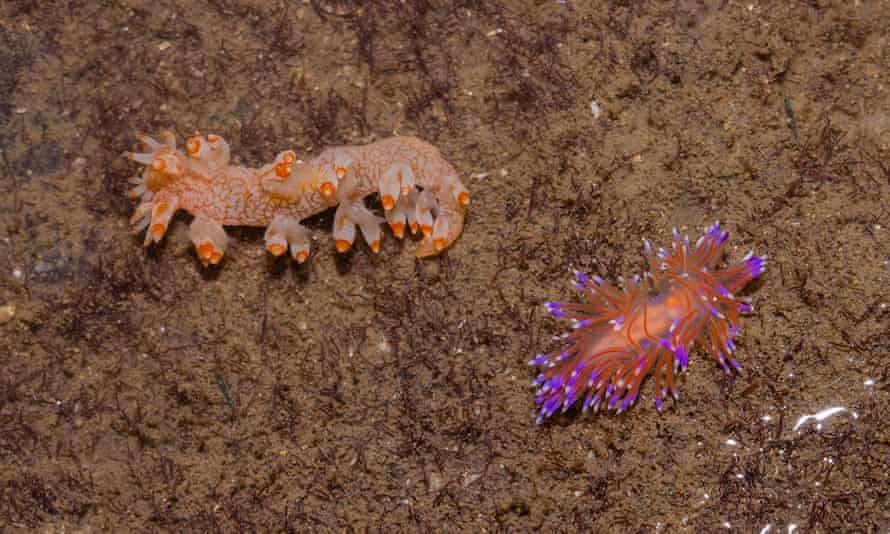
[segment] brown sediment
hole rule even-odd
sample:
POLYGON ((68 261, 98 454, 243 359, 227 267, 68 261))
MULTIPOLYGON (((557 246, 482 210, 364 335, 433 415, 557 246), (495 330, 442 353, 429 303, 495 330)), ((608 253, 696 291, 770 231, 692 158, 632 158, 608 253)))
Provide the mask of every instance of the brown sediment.
POLYGON ((872 2, 487 2, 219 1, 203 3, 6 2, 0 8, 0 241, 0 306, 15 310, 0 323, 0 531, 514 531, 689 532, 785 530, 792 524, 807 532, 886 532, 890 446, 890 310, 890 131, 886 27, 890 6, 872 2), (233 229, 224 269, 201 269, 191 249, 186 216, 171 219, 165 240, 144 250, 126 228, 133 204, 126 197, 134 132, 166 129, 183 139, 198 129, 226 134, 237 165, 272 160, 279 151, 296 146, 298 159, 331 145, 360 144, 396 134, 421 136, 439 148, 463 178, 473 199, 461 237, 439 260, 413 261, 413 246, 384 238, 379 253, 338 256, 329 242, 332 210, 307 224, 320 238, 303 267, 265 256, 262 229, 233 229), (735 230, 727 262, 752 249, 771 256, 770 271, 744 291, 755 304, 736 353, 746 373, 729 377, 700 353, 692 355, 679 400, 658 414, 643 391, 640 405, 617 417, 568 414, 536 427, 529 361, 563 327, 543 315, 542 302, 568 298, 571 267, 613 280, 641 271, 639 236, 662 236, 673 226, 693 235, 717 218, 735 230), (847 408, 822 424, 793 429, 798 418, 838 405, 847 408))

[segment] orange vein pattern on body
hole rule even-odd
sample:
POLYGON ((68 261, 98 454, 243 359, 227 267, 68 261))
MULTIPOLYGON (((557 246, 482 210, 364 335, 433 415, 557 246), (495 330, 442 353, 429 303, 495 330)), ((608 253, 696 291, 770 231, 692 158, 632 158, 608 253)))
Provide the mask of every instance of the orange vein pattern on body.
POLYGON ((299 221, 337 205, 333 231, 337 251, 344 253, 352 247, 357 227, 373 252, 379 252, 381 235, 380 224, 387 222, 396 238, 403 238, 407 227, 413 233, 422 232, 423 238, 416 253, 418 257, 435 256, 451 245, 460 235, 470 196, 455 170, 432 145, 413 137, 392 137, 362 146, 343 146, 328 148, 309 161, 300 161, 292 150, 282 152, 271 163, 257 169, 230 165, 230 148, 221 136, 196 134, 187 141, 184 151, 177 149, 173 133, 165 132, 159 141, 147 136, 140 136, 145 152, 127 154, 128 158, 145 166, 141 176, 132 178, 130 196, 141 200, 131 220, 135 233, 146 230, 145 245, 161 241, 175 212, 183 208, 194 216, 188 233, 204 266, 220 263, 229 242, 223 226, 249 226, 266 227, 266 249, 277 257, 289 251, 299 264, 308 259, 310 252, 310 233, 299 221), (378 217, 365 206, 364 198, 379 192, 385 218, 378 217))

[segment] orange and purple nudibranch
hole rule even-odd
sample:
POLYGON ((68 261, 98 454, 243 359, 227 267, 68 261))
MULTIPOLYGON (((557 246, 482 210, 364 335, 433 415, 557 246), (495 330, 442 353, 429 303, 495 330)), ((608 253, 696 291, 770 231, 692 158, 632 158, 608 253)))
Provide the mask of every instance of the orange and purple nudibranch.
POLYGON ((627 290, 622 291, 597 276, 589 277, 576 271, 573 285, 589 300, 585 303, 551 302, 545 304, 552 316, 573 321, 573 331, 556 337, 565 343, 560 349, 534 357, 528 364, 543 368, 533 383, 538 389, 535 401, 539 406, 538 424, 558 410, 565 411, 583 397, 582 411, 604 407, 622 412, 636 402, 642 380, 649 375, 655 375, 655 407, 660 410, 667 392, 677 399, 676 375, 687 368, 689 355, 694 344, 701 346, 729 373, 731 368, 742 369, 733 356, 736 347, 733 340, 738 335, 740 314, 753 311, 749 298, 737 298, 736 293, 764 272, 766 257, 749 254, 733 266, 723 270, 714 270, 729 236, 728 231, 721 231, 718 221, 693 246, 674 229, 672 252, 661 249, 656 253, 644 240, 650 270, 641 278, 635 277, 627 290))

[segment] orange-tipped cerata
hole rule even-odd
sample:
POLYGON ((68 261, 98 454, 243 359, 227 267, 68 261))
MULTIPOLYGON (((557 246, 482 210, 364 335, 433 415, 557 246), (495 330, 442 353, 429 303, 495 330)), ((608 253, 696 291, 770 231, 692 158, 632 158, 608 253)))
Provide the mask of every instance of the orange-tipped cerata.
POLYGON ((387 221, 397 239, 409 232, 426 236, 416 249, 419 257, 434 256, 452 244, 464 226, 465 208, 470 202, 470 197, 457 172, 435 147, 415 137, 392 137, 361 146, 324 148, 316 157, 302 161, 293 150, 281 150, 271 164, 249 167, 232 164, 229 144, 219 135, 196 132, 178 144, 172 132, 167 131, 155 138, 140 134, 140 151, 125 153, 126 157, 143 168, 131 181, 128 195, 139 203, 131 220, 134 233, 142 233, 145 247, 159 241, 169 232, 174 213, 181 209, 193 216, 188 235, 202 264, 220 263, 228 243, 226 226, 250 226, 267 228, 265 245, 269 253, 278 256, 289 253, 296 262, 305 262, 311 258, 312 233, 301 221, 329 209, 348 214, 348 221, 335 220, 334 238, 337 251, 343 253, 355 249, 354 238, 358 230, 369 248, 377 254, 383 247, 379 225, 387 221), (379 195, 381 205, 368 207, 365 202, 370 195, 379 195))
POLYGON ((283 245, 279 243, 272 243, 267 246, 268 252, 275 256, 280 256, 286 252, 287 248, 283 245))
POLYGON ((394 222, 389 224, 395 236, 400 239, 404 237, 405 229, 405 222, 394 222))
POLYGON ((161 238, 165 234, 166 230, 166 226, 161 223, 156 223, 151 226, 150 231, 153 237, 157 240, 161 238))
POLYGON ((348 240, 337 239, 336 242, 336 248, 338 252, 343 253, 347 252, 351 248, 351 244, 348 240))
POLYGON ((321 193, 327 197, 331 197, 336 193, 336 188, 333 183, 329 182, 324 182, 320 188, 321 193))
POLYGON ((274 168, 277 177, 283 178, 289 176, 291 172, 291 165, 285 162, 281 162, 276 164, 274 168))
POLYGON ((186 144, 186 148, 187 152, 193 155, 198 153, 200 151, 201 145, 200 137, 196 136, 189 139, 186 144))
POLYGON ((208 241, 206 241, 197 246, 197 253, 199 257, 203 260, 209 260, 212 256, 214 251, 214 247, 212 243, 208 241))

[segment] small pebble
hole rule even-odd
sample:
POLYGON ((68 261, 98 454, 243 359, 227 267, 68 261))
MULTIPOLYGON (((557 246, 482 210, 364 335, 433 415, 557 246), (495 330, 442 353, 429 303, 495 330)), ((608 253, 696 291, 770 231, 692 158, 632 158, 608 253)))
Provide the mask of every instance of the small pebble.
POLYGON ((0 324, 6 323, 10 320, 15 317, 16 308, 15 304, 10 303, 4 306, 0 307, 0 324))

